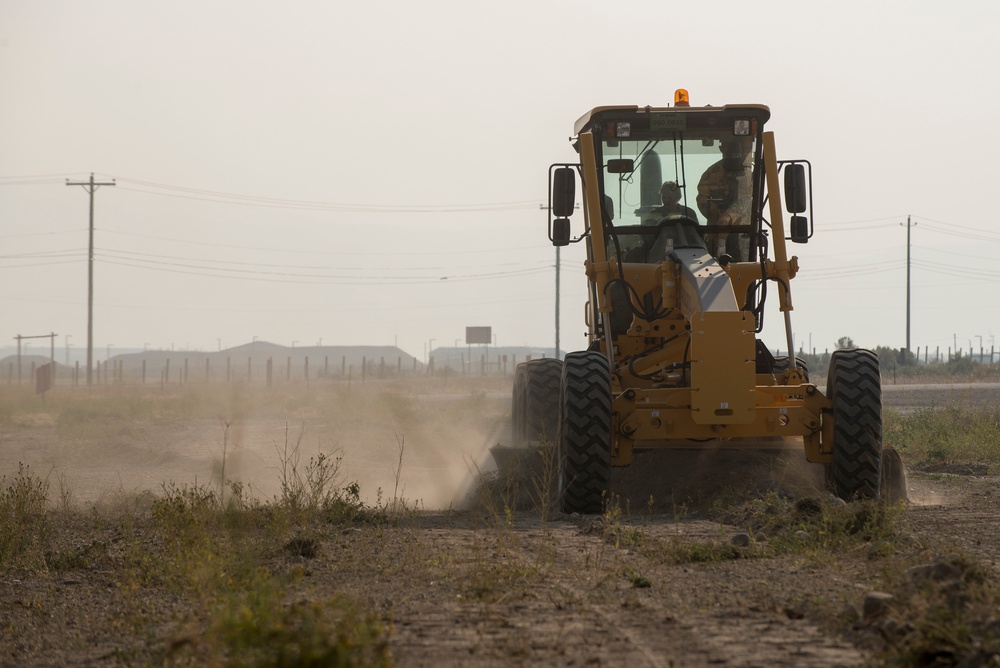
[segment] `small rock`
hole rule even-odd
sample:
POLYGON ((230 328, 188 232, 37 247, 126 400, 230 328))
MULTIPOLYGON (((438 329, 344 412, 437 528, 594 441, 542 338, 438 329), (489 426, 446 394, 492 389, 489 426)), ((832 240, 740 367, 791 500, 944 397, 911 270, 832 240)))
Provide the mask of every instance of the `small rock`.
POLYGON ((846 603, 843 608, 840 614, 841 617, 845 622, 852 623, 859 621, 861 617, 860 613, 858 610, 857 606, 851 603, 846 603))
POLYGON ((906 572, 908 579, 915 584, 919 584, 928 581, 941 582, 946 580, 959 578, 961 574, 959 570, 954 564, 943 561, 939 561, 934 563, 920 565, 909 568, 906 572))
POLYGON ((805 616, 804 604, 800 604, 795 606, 787 606, 782 610, 788 619, 795 620, 803 619, 805 616))
POLYGON ((894 599, 893 595, 883 592, 873 591, 866 594, 863 601, 863 618, 868 621, 883 617, 888 611, 894 599))
POLYGON ((758 531, 754 536, 754 540, 757 542, 765 542, 768 540, 768 536, 762 531, 758 531))
POLYGON ((804 542, 810 540, 811 536, 807 531, 803 530, 795 531, 795 535, 799 540, 804 542))
POLYGON ((731 540, 732 544, 738 547, 745 547, 750 544, 751 538, 748 533, 739 533, 732 536, 731 540))

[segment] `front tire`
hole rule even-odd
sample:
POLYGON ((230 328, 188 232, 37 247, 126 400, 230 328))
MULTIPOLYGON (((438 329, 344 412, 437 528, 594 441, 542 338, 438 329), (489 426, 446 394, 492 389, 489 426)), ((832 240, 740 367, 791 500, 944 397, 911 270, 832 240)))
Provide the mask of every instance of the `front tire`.
POLYGON ((567 354, 563 365, 557 443, 559 491, 563 513, 595 514, 602 512, 609 489, 612 410, 611 412, 611 381, 607 358, 600 352, 577 352, 567 354))
POLYGON ((878 357, 874 352, 862 349, 836 350, 831 357, 828 379, 828 398, 833 402, 833 462, 827 468, 827 478, 833 492, 844 501, 879 498, 881 490, 882 435, 882 410, 880 377, 878 357))

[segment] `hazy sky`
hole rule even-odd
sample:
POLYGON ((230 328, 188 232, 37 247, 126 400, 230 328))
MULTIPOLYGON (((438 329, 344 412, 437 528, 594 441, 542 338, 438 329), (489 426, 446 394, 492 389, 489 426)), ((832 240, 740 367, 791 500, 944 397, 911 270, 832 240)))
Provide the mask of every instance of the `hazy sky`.
MULTIPOLYGON (((14 336, 55 332, 76 351, 86 346, 87 192, 65 180, 117 180, 96 192, 95 347, 132 347, 216 349, 259 339, 287 345, 396 344, 422 359, 426 345, 453 346, 469 325, 492 325, 498 345, 554 345, 554 252, 544 233, 548 164, 575 158, 567 139, 577 118, 595 105, 667 105, 676 87, 688 88, 693 104, 761 103, 770 106, 779 157, 809 159, 813 165, 816 235, 807 246, 790 246, 802 265, 793 287, 795 340, 822 350, 846 334, 862 345, 905 345, 906 215, 912 214, 912 346, 987 346, 1000 331, 993 295, 1000 280, 1000 228, 994 219, 1000 145, 1000 85, 992 70, 1000 63, 1000 4, 992 2, 768 2, 556 1, 458 2, 48 2, 0 0, 0 345, 12 345, 14 336)), ((582 246, 562 252, 562 349, 584 348, 582 246)), ((764 338, 773 347, 785 347, 780 317, 771 309, 764 338)))

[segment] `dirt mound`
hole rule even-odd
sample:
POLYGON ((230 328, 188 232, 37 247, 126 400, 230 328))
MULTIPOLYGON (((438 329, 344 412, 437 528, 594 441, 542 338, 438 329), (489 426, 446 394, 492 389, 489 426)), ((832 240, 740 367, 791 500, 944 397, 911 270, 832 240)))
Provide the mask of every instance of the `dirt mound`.
POLYGON ((660 450, 637 453, 632 466, 612 471, 612 493, 633 507, 648 507, 659 512, 675 512, 683 510, 688 514, 701 515, 719 503, 726 503, 749 494, 771 491, 792 498, 824 493, 823 467, 807 463, 801 450, 733 450, 707 448, 699 450, 660 450))
MULTIPOLYGON (((643 510, 697 516, 704 515, 717 506, 751 494, 772 491, 790 498, 820 494, 824 491, 823 470, 821 466, 808 463, 800 450, 775 450, 765 449, 741 450, 708 447, 701 449, 656 450, 637 452, 631 466, 612 469, 610 496, 622 506, 636 511, 643 510)), ((506 447, 495 447, 490 451, 495 464, 482 479, 480 492, 501 498, 504 504, 517 509, 538 508, 544 503, 552 507, 558 487, 553 449, 520 450, 506 447)))

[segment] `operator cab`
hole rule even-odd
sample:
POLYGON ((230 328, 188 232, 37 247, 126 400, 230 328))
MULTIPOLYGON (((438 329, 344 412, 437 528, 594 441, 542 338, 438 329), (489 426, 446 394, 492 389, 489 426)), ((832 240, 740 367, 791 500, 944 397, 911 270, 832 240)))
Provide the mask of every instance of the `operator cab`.
MULTIPOLYGON (((612 237, 633 226, 651 225, 673 231, 675 245, 693 243, 695 233, 708 251, 717 256, 725 254, 742 261, 755 259, 755 240, 763 189, 763 171, 758 169, 762 126, 770 115, 765 106, 740 107, 672 109, 610 108, 596 109, 576 123, 578 132, 589 128, 594 138, 600 175, 601 196, 610 201, 621 216, 605 227, 610 251, 615 245, 612 237)), ((649 261, 662 261, 664 241, 649 261)))

